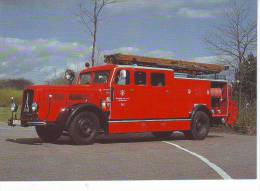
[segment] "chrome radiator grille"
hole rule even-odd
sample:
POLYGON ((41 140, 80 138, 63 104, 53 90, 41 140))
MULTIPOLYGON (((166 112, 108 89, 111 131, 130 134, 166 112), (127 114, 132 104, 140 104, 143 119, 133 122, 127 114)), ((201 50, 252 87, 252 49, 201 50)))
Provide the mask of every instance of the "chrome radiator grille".
POLYGON ((32 112, 32 108, 31 108, 32 106, 34 93, 33 90, 25 90, 23 96, 23 102, 21 110, 22 113, 30 113, 32 112))

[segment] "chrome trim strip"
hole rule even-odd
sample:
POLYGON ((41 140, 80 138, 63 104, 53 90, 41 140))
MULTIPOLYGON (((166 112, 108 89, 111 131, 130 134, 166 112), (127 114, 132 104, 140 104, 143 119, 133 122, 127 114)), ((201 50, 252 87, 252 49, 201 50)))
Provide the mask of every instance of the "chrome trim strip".
POLYGON ((168 122, 183 121, 191 121, 191 119, 149 119, 145 120, 146 119, 142 120, 113 120, 115 121, 111 120, 107 122, 112 123, 127 123, 142 122, 168 122))
POLYGON ((28 125, 46 125, 48 123, 44 122, 27 122, 28 125))
POLYGON ((173 77, 176 79, 180 79, 191 80, 195 80, 208 81, 219 82, 223 82, 227 83, 228 81, 227 80, 217 79, 210 79, 204 78, 206 79, 197 78, 193 78, 179 77, 173 77))

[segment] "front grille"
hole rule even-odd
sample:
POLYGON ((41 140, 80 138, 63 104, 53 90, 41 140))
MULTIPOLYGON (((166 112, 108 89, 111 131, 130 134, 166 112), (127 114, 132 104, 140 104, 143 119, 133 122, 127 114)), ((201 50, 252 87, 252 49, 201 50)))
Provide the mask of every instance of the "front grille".
POLYGON ((34 94, 33 90, 25 90, 23 96, 23 100, 21 112, 24 113, 32 113, 32 109, 31 108, 33 101, 34 94))

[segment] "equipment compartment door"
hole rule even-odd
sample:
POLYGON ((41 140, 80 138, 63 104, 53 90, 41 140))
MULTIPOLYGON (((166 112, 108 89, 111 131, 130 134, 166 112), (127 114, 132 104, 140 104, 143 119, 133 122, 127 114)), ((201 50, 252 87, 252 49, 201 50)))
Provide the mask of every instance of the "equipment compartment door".
POLYGON ((175 111, 174 105, 173 92, 171 88, 169 86, 169 78, 172 76, 167 76, 167 72, 159 71, 150 71, 149 92, 151 98, 150 102, 149 107, 152 112, 151 117, 153 119, 165 119, 174 118, 174 109, 175 111))

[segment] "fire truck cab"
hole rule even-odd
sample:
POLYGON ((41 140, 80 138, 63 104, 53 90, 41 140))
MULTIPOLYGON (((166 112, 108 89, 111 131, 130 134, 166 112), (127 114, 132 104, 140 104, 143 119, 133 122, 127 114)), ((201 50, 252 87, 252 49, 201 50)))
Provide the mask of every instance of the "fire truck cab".
MULTIPOLYGON (((132 56, 122 58, 131 58, 131 61, 113 56, 106 59, 107 64, 85 69, 81 71, 75 85, 54 86, 40 85, 27 87, 24 91, 21 112, 21 126, 35 126, 37 133, 42 140, 50 142, 57 140, 63 132, 68 132, 69 135, 76 144, 88 144, 93 143, 97 134, 101 133, 110 134, 125 133, 152 132, 155 137, 165 138, 170 137, 173 131, 182 131, 188 139, 203 140, 207 135, 211 125, 221 122, 232 125, 236 122, 237 114, 237 105, 232 99, 232 89, 226 80, 212 79, 205 79, 180 76, 178 72, 185 73, 188 67, 180 67, 180 65, 172 67, 164 67, 156 61, 144 60, 144 57, 132 56)), ((14 120, 13 113, 8 125, 14 125, 14 120)), ((17 106, 13 101, 12 106, 17 106)))

